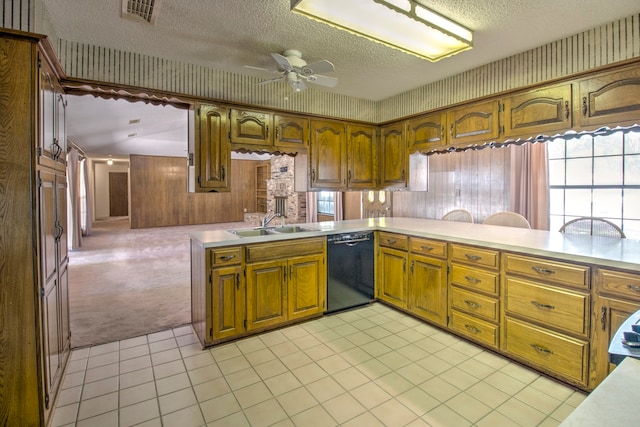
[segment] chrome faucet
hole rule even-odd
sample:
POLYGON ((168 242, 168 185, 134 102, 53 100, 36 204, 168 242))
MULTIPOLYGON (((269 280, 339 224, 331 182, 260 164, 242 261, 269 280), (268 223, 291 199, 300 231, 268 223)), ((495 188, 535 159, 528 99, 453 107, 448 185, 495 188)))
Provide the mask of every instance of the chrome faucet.
POLYGON ((262 222, 262 228, 265 228, 274 218, 279 217, 282 215, 279 213, 274 213, 272 214, 268 214, 263 217, 262 222))

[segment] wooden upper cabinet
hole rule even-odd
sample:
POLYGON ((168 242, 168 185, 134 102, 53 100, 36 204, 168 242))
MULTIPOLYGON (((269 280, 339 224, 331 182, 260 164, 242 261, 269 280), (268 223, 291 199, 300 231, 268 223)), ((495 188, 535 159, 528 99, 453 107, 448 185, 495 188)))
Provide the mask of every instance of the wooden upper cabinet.
POLYGON ((199 105, 196 110, 195 125, 195 139, 196 153, 200 155, 195 163, 197 181, 195 190, 200 192, 215 191, 230 191, 230 150, 228 138, 227 124, 228 108, 212 105, 199 105))
POLYGON ((230 134, 230 139, 233 144, 245 144, 261 146, 268 146, 272 145, 271 125, 272 119, 272 115, 267 112, 235 109, 231 109, 230 122, 231 131, 230 134))
POLYGON ((311 188, 318 188, 337 189, 345 186, 346 164, 346 148, 345 125, 341 122, 326 120, 311 120, 310 163, 311 188))
POLYGON ((415 118, 408 121, 406 130, 409 147, 409 152, 424 151, 428 151, 434 148, 447 145, 446 116, 446 112, 440 112, 415 118))
POLYGON ((454 145, 460 145, 472 143, 490 142, 500 136, 499 131, 498 101, 493 100, 491 101, 475 103, 467 106, 454 109, 447 112, 447 121, 449 129, 449 144, 454 145))
POLYGON ((279 148, 291 148, 295 151, 306 151, 309 143, 309 119, 304 117, 281 115, 277 114, 273 116, 274 137, 273 146, 279 148))
POLYGON ((640 66, 636 65, 619 70, 600 74, 580 80, 578 92, 575 103, 576 121, 579 127, 592 129, 605 125, 609 126, 631 124, 636 124, 640 115, 640 66))
POLYGON ((408 158, 406 146, 406 140, 405 127, 404 123, 397 123, 380 128, 380 150, 379 173, 379 188, 405 188, 407 185, 407 178, 408 158))
POLYGON ((347 161, 348 166, 347 177, 347 188, 375 188, 377 175, 376 170, 376 126, 354 125, 347 125, 347 148, 348 146, 347 161))
POLYGON ((563 84, 558 86, 547 87, 522 93, 506 98, 502 104, 504 133, 504 137, 519 136, 534 136, 545 132, 567 130, 572 128, 572 84, 563 84))

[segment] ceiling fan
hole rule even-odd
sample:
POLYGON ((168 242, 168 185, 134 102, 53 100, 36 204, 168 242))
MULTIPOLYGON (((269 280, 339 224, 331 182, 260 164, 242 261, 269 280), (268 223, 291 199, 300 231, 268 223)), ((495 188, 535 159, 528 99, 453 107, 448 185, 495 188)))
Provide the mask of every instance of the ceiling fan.
POLYGON ((262 85, 277 81, 283 80, 289 83, 296 92, 304 91, 307 87, 305 82, 321 86, 330 87, 335 87, 338 81, 337 78, 325 76, 317 73, 323 73, 335 71, 334 65, 329 60, 322 60, 309 64, 303 59, 300 51, 292 49, 287 49, 282 54, 272 53, 271 55, 277 64, 277 69, 268 69, 250 66, 245 67, 277 74, 281 76, 260 82, 258 85, 262 85))

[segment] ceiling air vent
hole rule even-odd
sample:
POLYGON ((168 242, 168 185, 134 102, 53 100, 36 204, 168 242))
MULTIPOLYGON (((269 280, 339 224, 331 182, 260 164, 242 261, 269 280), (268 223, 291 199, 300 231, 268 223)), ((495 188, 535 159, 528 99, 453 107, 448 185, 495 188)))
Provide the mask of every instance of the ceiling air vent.
POLYGON ((161 0, 122 0, 122 11, 121 15, 123 18, 132 19, 138 21, 144 21, 154 25, 157 17, 157 13, 161 0))

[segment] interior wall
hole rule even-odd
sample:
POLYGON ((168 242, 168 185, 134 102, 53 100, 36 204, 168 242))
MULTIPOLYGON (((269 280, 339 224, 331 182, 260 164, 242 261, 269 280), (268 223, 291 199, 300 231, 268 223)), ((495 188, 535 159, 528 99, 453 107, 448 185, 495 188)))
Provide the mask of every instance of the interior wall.
POLYGON ((186 159, 181 157, 145 156, 133 155, 130 158, 130 195, 131 205, 130 216, 131 228, 143 228, 164 226, 187 225, 244 221, 244 208, 251 207, 255 208, 255 162, 247 160, 232 160, 231 173, 231 191, 218 193, 188 193, 187 188, 187 179, 188 169, 186 159))
POLYGON ((94 180, 93 184, 94 194, 94 211, 93 220, 109 218, 110 209, 109 198, 109 172, 129 172, 129 162, 114 162, 114 164, 110 166, 105 162, 93 161, 93 176, 94 180))
POLYGON ((493 213, 509 210, 510 203, 510 148, 504 148, 450 153, 443 155, 433 155, 429 157, 428 191, 412 192, 393 192, 393 216, 439 219, 446 213, 454 209, 465 209, 471 212, 475 222, 479 223, 493 213))

